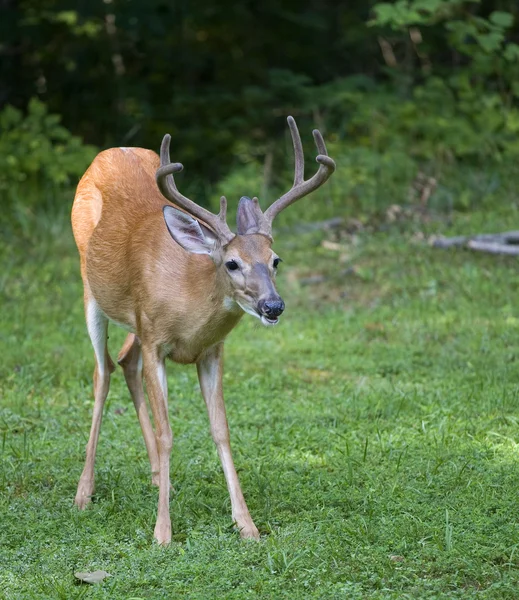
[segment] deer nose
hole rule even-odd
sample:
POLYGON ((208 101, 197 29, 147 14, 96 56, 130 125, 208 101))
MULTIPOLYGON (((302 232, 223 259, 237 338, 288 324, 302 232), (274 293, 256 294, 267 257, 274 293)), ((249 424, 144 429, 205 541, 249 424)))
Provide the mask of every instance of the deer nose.
POLYGON ((270 317, 276 318, 280 316, 283 312, 285 308, 285 304, 281 298, 271 300, 267 300, 260 302, 260 310, 265 316, 270 317))

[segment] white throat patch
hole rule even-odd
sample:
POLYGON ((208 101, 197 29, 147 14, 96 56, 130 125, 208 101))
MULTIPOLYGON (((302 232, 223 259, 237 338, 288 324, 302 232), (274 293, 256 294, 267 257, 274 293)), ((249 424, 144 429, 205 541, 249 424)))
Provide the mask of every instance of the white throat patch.
POLYGON ((237 311, 240 307, 239 306, 235 301, 235 300, 228 296, 225 296, 223 303, 223 305, 226 311, 233 312, 237 311))

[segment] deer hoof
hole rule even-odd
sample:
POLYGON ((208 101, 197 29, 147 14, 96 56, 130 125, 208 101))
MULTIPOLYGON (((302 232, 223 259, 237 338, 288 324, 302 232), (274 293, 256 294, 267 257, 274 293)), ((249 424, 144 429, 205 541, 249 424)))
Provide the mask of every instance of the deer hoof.
POLYGON ((240 537, 243 539, 248 539, 259 540, 260 536, 259 532, 256 526, 252 523, 244 526, 240 530, 240 537))
POLYGON ((154 534, 154 538, 159 545, 165 546, 170 544, 171 540, 171 526, 169 523, 165 524, 161 524, 157 523, 155 527, 154 534))
POLYGON ((91 501, 91 497, 94 491, 93 484, 88 482, 84 483, 80 481, 74 502, 78 509, 84 510, 91 501))

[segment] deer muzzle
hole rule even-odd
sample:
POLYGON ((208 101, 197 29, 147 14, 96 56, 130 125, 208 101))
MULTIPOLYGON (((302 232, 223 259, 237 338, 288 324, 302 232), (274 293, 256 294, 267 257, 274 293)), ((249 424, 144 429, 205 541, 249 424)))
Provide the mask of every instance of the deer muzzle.
POLYGON ((262 323, 265 325, 272 325, 277 324, 280 316, 283 312, 285 308, 285 304, 281 297, 277 296, 272 298, 262 299, 258 304, 258 311, 260 315, 262 323))

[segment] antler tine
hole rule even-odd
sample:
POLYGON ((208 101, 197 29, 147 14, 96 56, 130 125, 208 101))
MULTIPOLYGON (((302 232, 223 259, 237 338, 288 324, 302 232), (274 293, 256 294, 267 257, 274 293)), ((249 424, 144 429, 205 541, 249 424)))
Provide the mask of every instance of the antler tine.
POLYGON ((292 116, 287 119, 291 131, 294 144, 295 161, 296 159, 294 183, 291 189, 268 208, 264 214, 267 223, 271 226, 274 219, 281 211, 291 204, 314 191, 324 184, 333 173, 336 167, 334 160, 328 156, 324 140, 321 134, 317 129, 313 131, 314 139, 319 153, 316 159, 320 166, 316 174, 308 180, 304 182, 304 165, 302 145, 296 124, 292 116))
MULTIPOLYGON (((183 165, 180 163, 171 163, 169 150, 171 137, 169 134, 166 134, 163 139, 161 145, 160 154, 161 166, 167 166, 171 169, 171 173, 179 172, 183 170, 183 165)), ((169 184, 174 190, 178 191, 177 187, 173 177, 167 178, 167 184, 169 184)))
POLYGON ((221 196, 220 201, 220 210, 218 216, 218 218, 222 221, 226 223, 227 205, 227 200, 225 196, 221 196))
POLYGON ((298 128, 293 117, 289 116, 287 119, 291 134, 293 143, 295 162, 294 171, 294 185, 298 185, 304 181, 304 156, 302 144, 298 128))
POLYGON ((320 154, 316 157, 316 161, 322 165, 326 166, 334 171, 336 167, 335 162, 328 155, 325 143, 322 135, 319 130, 315 129, 312 133, 313 133, 314 140, 318 149, 320 154))
POLYGON ((319 130, 315 129, 312 132, 314 139, 316 145, 318 149, 320 155, 324 155, 327 156, 327 151, 325 143, 322 135, 319 130))
POLYGON ((183 165, 180 163, 171 163, 169 151, 171 136, 167 133, 163 139, 160 151, 160 166, 156 173, 156 181, 160 191, 164 197, 185 210, 193 216, 201 220, 214 230, 225 245, 232 240, 234 235, 228 226, 226 220, 226 212, 227 202, 224 196, 220 201, 220 213, 216 215, 205 209, 189 199, 179 192, 174 180, 173 174, 183 170, 183 165))

